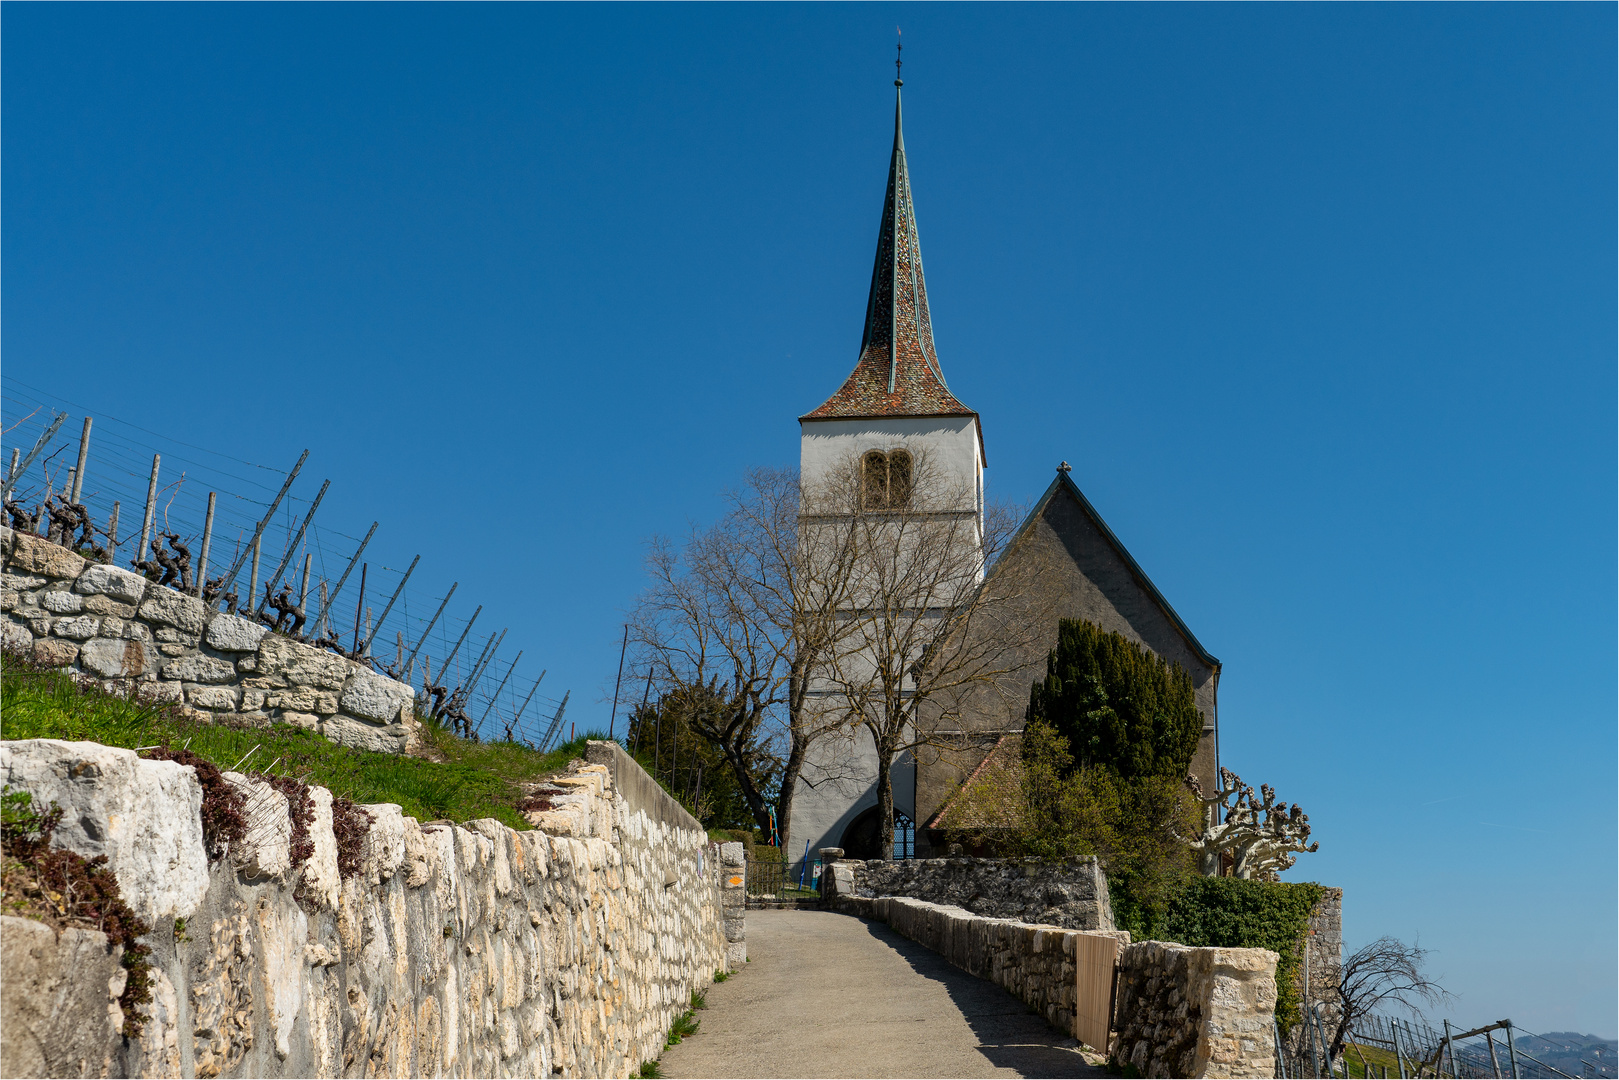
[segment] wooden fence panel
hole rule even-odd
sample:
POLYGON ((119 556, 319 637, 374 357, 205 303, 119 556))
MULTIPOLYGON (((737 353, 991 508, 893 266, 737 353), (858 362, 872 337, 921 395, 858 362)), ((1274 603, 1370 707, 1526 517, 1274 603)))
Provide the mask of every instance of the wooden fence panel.
POLYGON ((1099 1051, 1107 1053, 1113 1015, 1113 998, 1119 943, 1115 937, 1081 933, 1077 935, 1075 945, 1076 988, 1075 1009, 1075 1038, 1099 1051))

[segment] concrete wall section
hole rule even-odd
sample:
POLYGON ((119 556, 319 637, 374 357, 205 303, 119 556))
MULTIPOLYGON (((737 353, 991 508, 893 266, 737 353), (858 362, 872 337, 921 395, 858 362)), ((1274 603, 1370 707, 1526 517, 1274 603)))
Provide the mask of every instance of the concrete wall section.
POLYGON ((660 1053, 670 1023, 731 955, 746 958, 739 911, 729 911, 723 852, 701 830, 619 792, 640 787, 623 768, 616 786, 609 765, 581 764, 548 784, 551 809, 532 814, 537 829, 517 832, 493 820, 420 825, 390 804, 373 805, 359 874, 340 878, 329 793, 315 787, 314 855, 292 868, 285 796, 252 778, 227 774, 253 801, 249 835, 222 860, 207 863, 196 818, 202 792, 191 769, 94 744, 39 741, 0 743, 0 780, 63 805, 85 825, 84 838, 65 832, 62 845, 106 855, 130 905, 150 917, 154 991, 139 1040, 67 1038, 43 1011, 13 996, 30 985, 106 1017, 101 1034, 121 1025, 105 965, 63 970, 81 942, 45 948, 33 923, 2 927, 6 1071, 143 1076, 624 1076, 660 1053), (148 842, 125 842, 112 815, 142 806, 133 830, 148 842), (153 870, 162 859, 173 857, 175 881, 153 870), (112 837, 94 851, 86 838, 112 837))
POLYGON ((31 654, 41 664, 100 679, 108 689, 121 689, 151 702, 178 704, 201 718, 230 717, 257 724, 281 720, 317 731, 337 743, 380 752, 405 753, 419 736, 412 688, 339 655, 278 635, 251 620, 209 610, 202 600, 151 582, 133 571, 92 562, 39 537, 0 527, 4 571, 0 576, 0 638, 8 649, 31 654))

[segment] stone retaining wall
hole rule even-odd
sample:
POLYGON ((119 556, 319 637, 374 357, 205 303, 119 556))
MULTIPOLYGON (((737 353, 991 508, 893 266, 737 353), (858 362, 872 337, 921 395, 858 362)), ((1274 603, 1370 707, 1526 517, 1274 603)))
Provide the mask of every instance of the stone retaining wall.
POLYGON ((89 856, 106 855, 129 905, 150 922, 154 991, 139 1039, 121 1039, 120 980, 101 934, 50 929, 11 916, 0 921, 0 1073, 12 1075, 239 1076, 626 1076, 660 1054, 669 1025, 744 942, 729 940, 722 855, 697 822, 608 749, 591 751, 611 764, 580 764, 545 784, 550 808, 529 814, 534 830, 516 831, 494 820, 418 823, 391 804, 375 804, 358 875, 340 877, 330 792, 315 787, 314 853, 301 867, 291 867, 287 798, 260 780, 226 774, 249 798, 250 834, 212 865, 202 847, 200 787, 191 768, 89 743, 34 740, 0 743, 0 781, 67 809, 55 842, 89 856))
POLYGON ((961 908, 900 897, 883 897, 843 904, 844 909, 887 923, 897 932, 933 950, 960 969, 998 984, 1033 1008, 1056 1029, 1072 1034, 1075 1028, 1077 970, 1075 964, 1076 938, 1105 935, 1128 945, 1130 934, 1122 931, 1090 932, 979 916, 961 908))
POLYGON ((1197 948, 1151 940, 1127 946, 1120 955, 1115 1012, 1116 1035, 1110 1056, 1119 1063, 1131 1065, 1142 1077, 1271 1077, 1275 1075, 1273 1024, 1276 995, 1275 973, 1277 954, 1263 949, 1197 948))
MULTIPOLYGON (((1297 984, 1301 1006, 1313 1006, 1328 1033, 1334 1030, 1342 1008, 1339 987, 1343 957, 1342 926, 1343 888, 1327 887, 1309 914, 1303 941, 1304 959, 1298 970, 1297 984)), ((1283 1035, 1289 1053, 1303 1060, 1309 1057, 1308 1029, 1301 1023, 1283 1035)))
MULTIPOLYGON (((1074 1034, 1081 974, 1075 961, 1080 938, 1111 937, 1120 943, 1109 1056, 1149 1077, 1271 1077, 1274 1073, 1275 953, 1263 949, 1197 948, 1162 942, 1131 943, 1128 932, 1108 930, 1082 930, 982 915, 960 907, 897 895, 873 895, 879 889, 908 883, 919 888, 945 882, 959 893, 971 882, 982 881, 1012 897, 1018 877, 1032 864, 1037 872, 1025 880, 1039 880, 1039 864, 1005 860, 999 873, 983 865, 997 860, 958 859, 918 861, 945 865, 906 875, 901 864, 838 860, 838 849, 823 850, 822 906, 864 918, 885 921, 898 932, 937 952, 959 968, 1000 985, 1037 1010, 1057 1029, 1074 1034)), ((1105 1017, 1110 1009, 1101 997, 1094 1015, 1105 1017)), ((1102 877, 1093 861, 1074 865, 1102 877)), ((1106 908, 1105 882, 1102 878, 1102 904, 1106 908)))
MULTIPOLYGON (((1094 857, 1063 861, 956 857, 912 860, 835 860, 822 857, 825 863, 837 866, 840 879, 832 887, 842 895, 862 897, 902 896, 963 908, 977 915, 1082 930, 1115 930, 1105 875, 1094 857)), ((824 849, 826 853, 842 854, 839 849, 824 849)))
POLYGON ((339 655, 292 640, 250 620, 210 610, 200 599, 151 582, 133 571, 89 561, 42 538, 0 526, 0 642, 49 666, 98 678, 112 688, 121 683, 146 700, 180 704, 204 717, 226 715, 261 724, 281 720, 317 731, 337 743, 384 752, 403 753, 417 738, 413 689, 339 655))

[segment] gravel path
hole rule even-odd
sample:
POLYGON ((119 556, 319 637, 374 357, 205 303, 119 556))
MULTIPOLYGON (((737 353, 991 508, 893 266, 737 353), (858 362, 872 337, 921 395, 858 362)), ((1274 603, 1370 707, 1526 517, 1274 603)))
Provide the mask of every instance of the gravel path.
POLYGON ((892 932, 886 925, 820 911, 748 911, 747 938, 751 962, 729 980, 710 987, 699 1033, 666 1051, 660 1062, 665 1077, 1100 1077, 1105 1073, 1082 1058, 1073 1039, 1056 1031, 1003 989, 952 967, 934 953, 892 932))

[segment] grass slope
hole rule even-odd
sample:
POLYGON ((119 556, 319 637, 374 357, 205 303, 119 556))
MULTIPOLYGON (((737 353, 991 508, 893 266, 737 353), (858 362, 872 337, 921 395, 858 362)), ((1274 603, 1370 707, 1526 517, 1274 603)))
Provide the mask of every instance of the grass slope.
POLYGON ((65 674, 32 670, 30 664, 8 653, 0 674, 0 739, 49 738, 92 742, 126 748, 181 744, 223 769, 296 776, 359 803, 396 803, 419 821, 494 818, 521 830, 529 827, 514 807, 521 794, 520 784, 562 770, 572 758, 584 757, 586 734, 543 754, 516 742, 472 742, 424 724, 424 739, 436 761, 341 747, 312 732, 287 724, 255 727, 187 720, 171 707, 142 704, 79 683, 65 674))

